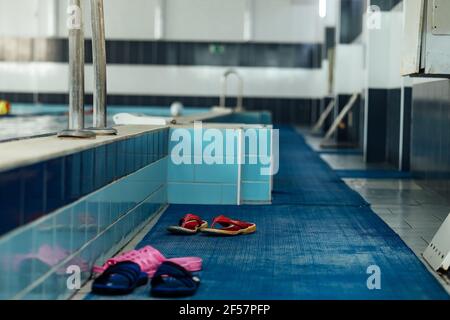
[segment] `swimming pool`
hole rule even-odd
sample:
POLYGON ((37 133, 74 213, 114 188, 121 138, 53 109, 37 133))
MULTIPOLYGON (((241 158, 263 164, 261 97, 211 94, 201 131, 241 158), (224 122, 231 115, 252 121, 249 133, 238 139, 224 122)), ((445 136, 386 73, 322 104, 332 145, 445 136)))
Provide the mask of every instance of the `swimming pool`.
MULTIPOLYGON (((55 133, 67 128, 68 120, 68 105, 32 104, 12 104, 12 111, 11 116, 5 117, 0 117, 0 142, 15 139, 55 133)), ((110 106, 108 109, 108 124, 114 125, 112 118, 115 114, 122 113, 128 113, 167 117, 171 116, 169 107, 159 106, 110 106)), ((188 107, 183 110, 183 115, 190 115, 203 113, 208 111, 208 109, 195 107, 188 107)), ((92 106, 87 106, 85 121, 87 128, 92 122, 92 106)))

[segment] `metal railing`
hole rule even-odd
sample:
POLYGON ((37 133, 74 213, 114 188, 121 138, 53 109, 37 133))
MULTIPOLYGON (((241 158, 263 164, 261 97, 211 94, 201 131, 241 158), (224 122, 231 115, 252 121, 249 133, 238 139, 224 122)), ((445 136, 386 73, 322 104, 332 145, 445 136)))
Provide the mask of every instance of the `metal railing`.
POLYGON ((104 21, 104 9, 103 0, 91 0, 91 13, 92 35, 92 50, 94 69, 94 89, 93 122, 93 128, 89 128, 98 134, 109 135, 113 135, 117 133, 115 129, 107 127, 107 81, 106 58, 105 22, 104 21))
POLYGON ((92 31, 94 74, 94 81, 95 85, 94 92, 94 98, 93 127, 85 130, 84 107, 85 84, 84 79, 85 56, 83 10, 81 4, 81 0, 70 0, 68 10, 70 17, 68 22, 69 34, 69 121, 68 130, 61 131, 58 135, 60 137, 83 138, 95 138, 96 134, 116 134, 116 130, 111 128, 107 128, 107 110, 106 103, 107 91, 106 86, 107 82, 106 77, 106 51, 103 0, 91 0, 92 14, 92 31))
POLYGON ((236 71, 232 69, 226 70, 222 77, 222 93, 220 99, 220 107, 225 108, 226 108, 226 104, 227 86, 229 76, 234 75, 236 76, 239 82, 239 89, 237 99, 236 111, 242 111, 243 109, 243 102, 244 82, 242 76, 236 71))

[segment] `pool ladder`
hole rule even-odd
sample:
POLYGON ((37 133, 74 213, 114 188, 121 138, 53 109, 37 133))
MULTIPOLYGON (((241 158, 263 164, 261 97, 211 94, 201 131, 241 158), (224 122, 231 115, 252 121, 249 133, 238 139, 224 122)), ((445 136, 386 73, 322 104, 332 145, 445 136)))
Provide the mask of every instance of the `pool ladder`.
POLYGON ((85 52, 84 39, 84 27, 81 0, 70 0, 68 11, 70 18, 68 22, 69 34, 69 128, 59 133, 57 137, 66 138, 95 138, 96 135, 114 135, 118 133, 115 129, 107 127, 107 84, 106 61, 106 48, 103 0, 91 0, 92 48, 94 71, 94 97, 93 120, 93 127, 85 130, 84 107, 85 84, 84 79, 85 52))
POLYGON ((233 69, 228 69, 230 70, 225 71, 221 78, 222 86, 222 93, 220 97, 220 103, 219 107, 222 108, 226 108, 226 98, 228 86, 228 78, 232 75, 236 76, 239 82, 239 86, 237 100, 237 104, 235 110, 235 111, 239 112, 244 110, 243 105, 243 103, 244 81, 242 77, 237 71, 233 69))

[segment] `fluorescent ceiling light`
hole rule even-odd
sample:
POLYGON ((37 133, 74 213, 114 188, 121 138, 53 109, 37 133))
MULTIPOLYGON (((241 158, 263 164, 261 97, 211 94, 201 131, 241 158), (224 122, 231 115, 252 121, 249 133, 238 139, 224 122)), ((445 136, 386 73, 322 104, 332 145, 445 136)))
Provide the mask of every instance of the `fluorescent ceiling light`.
POLYGON ((319 15, 321 18, 325 18, 327 14, 327 0, 319 0, 319 15))

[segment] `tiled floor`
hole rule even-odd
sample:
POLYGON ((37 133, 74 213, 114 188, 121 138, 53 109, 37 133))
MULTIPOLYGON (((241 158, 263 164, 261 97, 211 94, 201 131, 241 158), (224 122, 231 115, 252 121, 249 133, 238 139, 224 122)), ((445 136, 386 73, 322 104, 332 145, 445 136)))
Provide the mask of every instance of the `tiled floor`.
MULTIPOLYGON (((443 222, 450 213, 450 202, 431 190, 422 188, 417 181, 409 180, 343 179, 349 186, 360 194, 370 203, 372 208, 403 240, 425 264, 422 254, 443 222)), ((389 165, 369 165, 365 163, 362 155, 350 155, 322 154, 321 157, 334 169, 339 170, 392 169, 389 165)), ((316 137, 306 136, 307 141, 313 149, 319 151, 320 140, 316 137)), ((450 280, 439 277, 440 281, 450 293, 450 280)))

